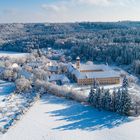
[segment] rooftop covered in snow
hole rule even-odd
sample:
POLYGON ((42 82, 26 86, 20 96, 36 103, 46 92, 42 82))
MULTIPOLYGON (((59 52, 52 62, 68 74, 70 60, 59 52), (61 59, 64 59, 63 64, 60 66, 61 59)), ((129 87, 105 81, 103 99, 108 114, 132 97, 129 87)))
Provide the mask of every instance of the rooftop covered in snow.
MULTIPOLYGON (((101 65, 89 64, 80 64, 80 68, 78 69, 79 71, 90 70, 96 70, 94 71, 98 70, 102 71, 101 70, 103 71, 108 70, 110 70, 110 67, 106 65, 102 64, 101 65)), ((73 64, 73 67, 76 68, 76 64, 73 64)))

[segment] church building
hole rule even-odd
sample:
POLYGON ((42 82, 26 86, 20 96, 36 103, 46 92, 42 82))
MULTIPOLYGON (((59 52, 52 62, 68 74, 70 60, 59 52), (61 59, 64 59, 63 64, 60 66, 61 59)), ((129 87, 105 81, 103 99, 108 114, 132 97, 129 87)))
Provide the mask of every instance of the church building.
POLYGON ((84 64, 80 63, 80 57, 77 57, 76 60, 76 64, 68 64, 68 69, 67 67, 68 73, 72 79, 80 85, 89 85, 93 84, 94 80, 96 80, 100 83, 98 84, 104 85, 115 84, 119 84, 120 82, 120 77, 119 73, 113 70, 108 66, 103 64, 101 65, 96 65, 92 63, 84 64))

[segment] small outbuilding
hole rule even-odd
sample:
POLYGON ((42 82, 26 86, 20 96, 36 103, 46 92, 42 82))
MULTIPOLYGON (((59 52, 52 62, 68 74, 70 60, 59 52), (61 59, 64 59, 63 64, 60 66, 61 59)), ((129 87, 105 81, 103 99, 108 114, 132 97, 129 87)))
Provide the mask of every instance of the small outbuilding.
POLYGON ((60 85, 69 84, 70 82, 71 81, 67 78, 68 77, 63 74, 53 74, 52 76, 51 74, 49 81, 51 82, 55 82, 60 85))

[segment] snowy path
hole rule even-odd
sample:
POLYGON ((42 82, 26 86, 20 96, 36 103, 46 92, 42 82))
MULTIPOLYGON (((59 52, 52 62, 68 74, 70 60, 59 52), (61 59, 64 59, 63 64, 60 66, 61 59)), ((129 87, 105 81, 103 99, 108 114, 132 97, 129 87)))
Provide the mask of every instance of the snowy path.
POLYGON ((140 140, 140 119, 132 120, 125 117, 122 117, 113 113, 107 112, 100 112, 96 110, 91 107, 74 102, 76 101, 71 101, 57 97, 49 95, 45 95, 42 99, 35 104, 25 116, 23 116, 22 120, 18 122, 15 126, 11 127, 9 131, 5 135, 0 136, 0 140, 133 140, 140 140))

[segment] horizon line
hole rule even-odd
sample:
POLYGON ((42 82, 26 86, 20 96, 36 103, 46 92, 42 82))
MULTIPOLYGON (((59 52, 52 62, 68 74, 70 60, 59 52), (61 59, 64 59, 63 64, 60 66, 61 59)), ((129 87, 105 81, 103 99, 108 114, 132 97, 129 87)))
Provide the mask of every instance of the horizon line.
POLYGON ((140 22, 140 20, 119 20, 105 21, 88 21, 84 20, 86 21, 71 21, 57 22, 48 22, 44 21, 43 23, 43 21, 39 22, 40 21, 36 22, 29 22, 31 21, 27 22, 0 22, 0 24, 37 24, 41 23, 44 24, 42 23, 46 24, 44 23, 48 24, 46 23, 51 24, 64 24, 68 23, 66 24, 71 23, 111 23, 126 22, 140 22))

